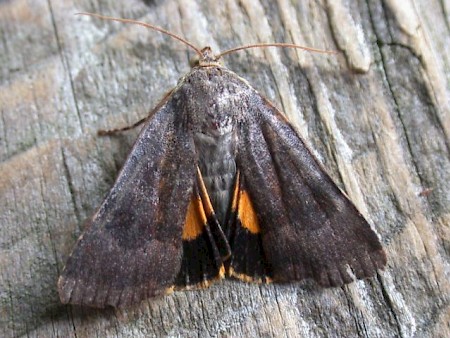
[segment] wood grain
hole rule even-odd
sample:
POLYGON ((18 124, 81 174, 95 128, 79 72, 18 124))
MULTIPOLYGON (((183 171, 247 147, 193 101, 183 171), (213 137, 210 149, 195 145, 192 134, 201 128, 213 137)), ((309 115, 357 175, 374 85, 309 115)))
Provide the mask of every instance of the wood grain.
POLYGON ((449 2, 434 0, 300 1, 240 0, 128 1, 124 4, 102 0, 33 1, 11 0, 0 2, 0 114, 0 336, 73 337, 109 336, 128 337, 170 336, 333 337, 450 337, 450 151, 450 57, 447 49, 450 44, 449 2), (93 310, 61 305, 56 292, 56 279, 86 219, 95 211, 110 188, 138 131, 129 132, 117 137, 96 137, 96 130, 127 125, 146 115, 189 68, 189 59, 195 55, 177 42, 141 27, 105 22, 72 14, 84 11, 141 20, 170 29, 201 47, 207 44, 217 51, 255 42, 289 42, 342 52, 336 57, 291 50, 270 49, 247 51, 225 57, 223 63, 243 77, 285 112, 335 179, 365 215, 380 236, 388 254, 388 267, 375 278, 336 289, 321 289, 312 283, 260 286, 226 280, 202 291, 178 292, 121 312, 93 310))

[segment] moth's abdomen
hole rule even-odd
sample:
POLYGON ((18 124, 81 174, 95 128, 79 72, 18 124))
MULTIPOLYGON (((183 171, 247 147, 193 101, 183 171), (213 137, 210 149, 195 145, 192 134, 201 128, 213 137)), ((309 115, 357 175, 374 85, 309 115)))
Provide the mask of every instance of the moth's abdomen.
POLYGON ((212 136, 201 133, 196 133, 194 138, 196 148, 199 158, 199 165, 205 185, 216 215, 221 226, 225 226, 228 216, 234 182, 236 173, 235 150, 236 147, 235 132, 232 132, 221 135, 212 136))

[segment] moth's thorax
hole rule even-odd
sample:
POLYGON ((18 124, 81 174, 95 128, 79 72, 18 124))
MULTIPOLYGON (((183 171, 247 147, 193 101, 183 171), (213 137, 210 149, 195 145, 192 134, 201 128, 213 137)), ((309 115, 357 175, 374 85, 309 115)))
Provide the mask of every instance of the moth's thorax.
POLYGON ((209 135, 224 135, 231 132, 234 128, 238 117, 238 113, 235 108, 245 103, 245 99, 248 95, 249 89, 241 83, 237 77, 224 67, 216 66, 204 67, 206 66, 199 66, 194 68, 184 79, 180 87, 180 90, 186 100, 184 102, 189 115, 190 125, 197 132, 209 135))

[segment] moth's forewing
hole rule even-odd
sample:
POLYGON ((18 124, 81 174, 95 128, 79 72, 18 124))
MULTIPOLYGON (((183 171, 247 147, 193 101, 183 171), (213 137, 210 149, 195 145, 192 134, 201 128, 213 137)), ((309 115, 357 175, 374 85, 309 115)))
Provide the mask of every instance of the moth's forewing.
MULTIPOLYGON (((337 187, 283 115, 256 91, 246 104, 248 108, 241 112, 243 121, 240 126, 237 166, 243 177, 245 185, 257 214, 262 235, 262 244, 274 281, 288 281, 314 278, 321 286, 337 286, 353 281, 348 271, 348 266, 358 279, 375 275, 376 269, 383 268, 386 263, 386 256, 377 236, 353 204, 337 187)), ((233 254, 237 255, 236 249, 232 247, 233 254)))
POLYGON ((182 231, 195 177, 196 157, 191 138, 183 122, 186 112, 179 109, 172 97, 168 97, 163 105, 145 125, 115 183, 102 205, 77 243, 60 277, 58 284, 60 297, 63 303, 70 303, 101 307, 106 305, 125 306, 145 298, 163 293, 171 286, 181 266, 182 252, 182 231))

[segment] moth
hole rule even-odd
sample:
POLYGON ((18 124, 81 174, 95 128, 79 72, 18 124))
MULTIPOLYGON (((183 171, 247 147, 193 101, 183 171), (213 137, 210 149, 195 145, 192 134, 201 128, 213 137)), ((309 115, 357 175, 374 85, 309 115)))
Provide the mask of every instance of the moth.
MULTIPOLYGON (((215 56, 208 46, 201 50, 174 34, 144 23, 137 23, 163 32, 191 46, 199 56, 199 61, 164 98, 147 119, 113 187, 75 246, 58 281, 61 302, 100 307, 109 306, 124 307, 173 290, 205 287, 226 276, 249 282, 262 283, 299 281, 310 277, 323 287, 337 287, 361 278, 373 276, 386 265, 386 255, 377 236, 355 206, 336 186, 284 115, 244 80, 220 64, 219 57, 231 51, 215 56)), ((135 21, 88 14, 92 16, 125 22, 135 21)))

